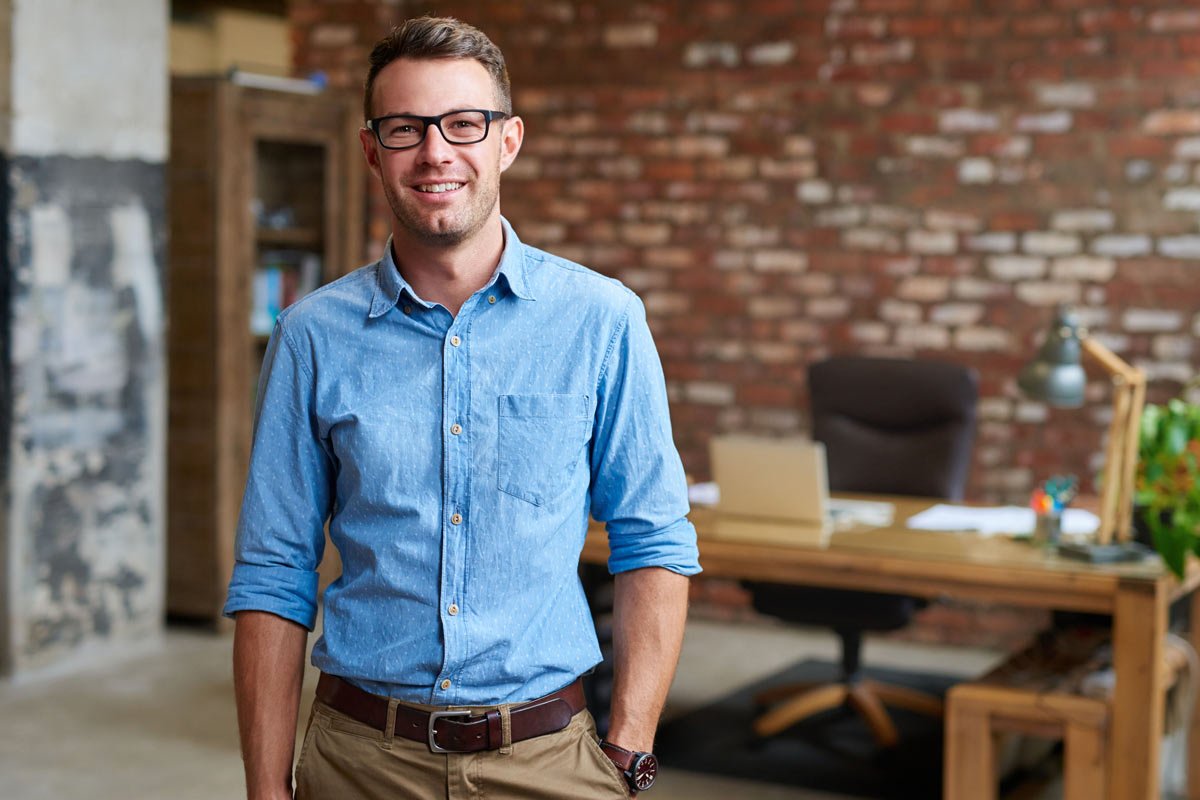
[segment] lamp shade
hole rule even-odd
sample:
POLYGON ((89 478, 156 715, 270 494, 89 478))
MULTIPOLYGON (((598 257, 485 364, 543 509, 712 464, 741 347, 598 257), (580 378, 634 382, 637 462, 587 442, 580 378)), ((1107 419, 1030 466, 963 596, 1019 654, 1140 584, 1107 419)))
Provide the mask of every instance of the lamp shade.
POLYGON ((1081 363, 1082 357, 1081 336, 1078 319, 1073 309, 1063 306, 1057 310, 1052 327, 1033 361, 1024 367, 1018 377, 1018 385, 1029 397, 1043 401, 1054 407, 1078 407, 1083 404, 1086 381, 1086 375, 1081 363))

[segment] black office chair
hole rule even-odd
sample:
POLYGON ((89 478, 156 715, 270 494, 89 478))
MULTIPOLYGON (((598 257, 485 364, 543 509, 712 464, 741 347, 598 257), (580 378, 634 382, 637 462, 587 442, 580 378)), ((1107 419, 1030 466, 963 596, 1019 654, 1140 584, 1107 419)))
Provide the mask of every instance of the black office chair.
MULTIPOLYGON (((972 369, 943 362, 855 357, 835 357, 810 366, 808 373, 813 439, 825 443, 830 490, 835 491, 935 497, 961 500, 970 466, 978 393, 978 377, 972 369)), ((921 601, 900 595, 749 582, 753 606, 762 613, 791 622, 832 628, 840 637, 842 648, 840 681, 825 685, 797 684, 773 689, 756 696, 756 702, 774 705, 754 722, 756 735, 772 736, 819 712, 847 705, 864 717, 877 741, 884 746, 895 745, 899 736, 883 704, 941 717, 942 700, 924 693, 863 678, 860 673, 860 651, 863 632, 895 630, 907 625, 921 601)))

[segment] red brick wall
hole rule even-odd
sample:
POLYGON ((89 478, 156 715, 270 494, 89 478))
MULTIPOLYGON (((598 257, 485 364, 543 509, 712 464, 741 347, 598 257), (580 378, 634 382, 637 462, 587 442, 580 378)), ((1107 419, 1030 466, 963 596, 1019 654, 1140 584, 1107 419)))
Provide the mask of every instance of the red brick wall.
MULTIPOLYGON (((1195 341, 1200 329, 1200 10, 1186 3, 1050 0, 610 0, 591 2, 413 2, 292 0, 299 66, 324 69, 338 85, 359 85, 368 46, 396 19, 429 11, 458 15, 484 29, 505 49, 527 135, 524 151, 506 178, 502 207, 525 239, 621 279, 644 296, 666 369, 678 442, 690 473, 707 478, 706 438, 715 430, 785 432, 804 429, 805 364, 834 352, 944 358, 978 366, 982 380, 981 424, 971 495, 990 500, 1022 500, 1035 481, 1059 470, 1090 475, 1101 459, 1108 393, 1098 378, 1086 409, 1051 411, 1018 395, 1013 379, 1059 300, 1080 303, 1088 321, 1119 354, 1150 371, 1153 398, 1174 394, 1200 360, 1195 341)), ((372 232, 376 249, 387 233, 385 209, 377 201, 372 232)))
MULTIPOLYGON (((1173 395, 1200 364, 1200 226, 1200 10, 1186 0, 629 0, 585 2, 291 0, 300 68, 324 68, 338 84, 358 85, 367 47, 393 20, 430 11, 460 16, 487 31, 505 51, 528 138, 505 182, 502 207, 524 239, 621 279, 644 297, 668 379, 676 437, 690 474, 707 479, 706 438, 716 430, 788 432, 805 428, 805 365, 828 354, 851 352, 944 359, 975 365, 982 378, 981 425, 969 493, 987 501, 1022 501, 1036 481, 1063 470, 1089 477, 1100 464, 1109 396, 1098 373, 1085 409, 1059 412, 1020 397, 1014 379, 1058 301, 1073 301, 1108 345, 1151 375, 1151 400, 1173 395)), ((385 209, 376 199, 375 248, 387 233, 385 209)))

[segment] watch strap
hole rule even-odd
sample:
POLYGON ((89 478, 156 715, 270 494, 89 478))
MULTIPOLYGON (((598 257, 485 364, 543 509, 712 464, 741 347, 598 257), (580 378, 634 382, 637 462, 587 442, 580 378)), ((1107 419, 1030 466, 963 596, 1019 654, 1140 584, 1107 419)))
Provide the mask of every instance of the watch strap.
POLYGON ((623 773, 627 773, 631 770, 636 759, 639 754, 603 740, 601 740, 600 747, 610 759, 620 768, 623 773))

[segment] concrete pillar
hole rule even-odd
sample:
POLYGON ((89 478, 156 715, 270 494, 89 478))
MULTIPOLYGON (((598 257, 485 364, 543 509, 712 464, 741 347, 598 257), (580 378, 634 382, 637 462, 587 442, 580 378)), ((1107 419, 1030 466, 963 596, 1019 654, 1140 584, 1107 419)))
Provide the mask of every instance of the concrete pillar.
POLYGON ((164 577, 165 331, 165 161, 167 150, 167 0, 0 0, 0 139, 5 180, 0 185, 0 265, 0 343, 5 348, 0 378, 0 460, 5 481, 0 529, 0 670, 9 674, 71 668, 117 655, 161 635, 164 577))

